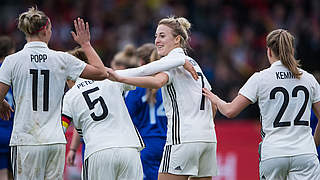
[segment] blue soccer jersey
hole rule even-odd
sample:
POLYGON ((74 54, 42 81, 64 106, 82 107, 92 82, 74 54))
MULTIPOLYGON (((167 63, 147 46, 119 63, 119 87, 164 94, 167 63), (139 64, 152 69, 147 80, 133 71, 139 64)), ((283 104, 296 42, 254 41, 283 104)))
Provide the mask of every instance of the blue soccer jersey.
POLYGON ((125 100, 127 107, 134 124, 137 128, 139 132, 143 139, 146 146, 141 152, 141 159, 143 167, 144 175, 144 180, 157 180, 159 167, 160 165, 164 146, 166 142, 167 124, 167 120, 164 108, 162 99, 161 90, 159 89, 156 94, 156 103, 154 104, 147 102, 147 89, 138 87, 137 86, 136 90, 130 91, 126 97, 125 100))
MULTIPOLYGON (((9 151, 10 153, 9 143, 11 136, 13 125, 13 113, 11 113, 11 117, 8 122, 7 120, 0 119, 0 161, 0 169, 7 168, 9 168, 9 151)), ((5 97, 6 101, 13 107, 14 102, 13 101, 13 96, 11 87, 5 97)), ((0 68, 2 64, 3 63, 0 63, 0 68)))
POLYGON ((136 90, 130 91, 126 97, 125 100, 127 107, 134 124, 139 131, 142 137, 166 137, 167 125, 167 120, 163 104, 162 97, 160 89, 156 92, 156 101, 155 105, 151 104, 152 103, 147 102, 147 97, 146 93, 147 89, 138 87, 137 86, 136 90))

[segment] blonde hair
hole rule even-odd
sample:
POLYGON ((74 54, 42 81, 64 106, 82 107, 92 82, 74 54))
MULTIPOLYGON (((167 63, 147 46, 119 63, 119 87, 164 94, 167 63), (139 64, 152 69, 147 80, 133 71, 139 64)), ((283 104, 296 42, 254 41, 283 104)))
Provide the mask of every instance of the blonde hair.
POLYGON ((287 31, 282 29, 278 29, 271 32, 267 35, 266 41, 267 47, 271 49, 275 56, 279 58, 283 65, 289 69, 292 73, 295 78, 300 79, 302 72, 300 72, 298 68, 300 67, 299 61, 295 59, 294 54, 294 37, 287 31))
POLYGON ((172 34, 174 37, 181 36, 180 45, 184 50, 185 51, 187 51, 187 49, 191 48, 189 44, 190 37, 189 36, 190 31, 188 30, 191 28, 191 24, 190 23, 186 18, 182 17, 176 17, 172 16, 160 20, 158 24, 159 25, 165 25, 171 28, 172 30, 172 34))
POLYGON ((112 61, 117 65, 121 65, 126 67, 124 68, 134 68, 139 66, 139 60, 137 56, 136 55, 136 49, 133 45, 129 44, 130 45, 126 45, 123 51, 118 52, 114 57, 112 61))
POLYGON ((39 35, 38 34, 42 29, 46 28, 49 22, 49 18, 43 13, 45 12, 39 11, 36 7, 32 7, 28 9, 28 11, 23 13, 19 15, 18 29, 23 32, 27 36, 39 35))
POLYGON ((86 63, 88 63, 88 59, 86 55, 82 49, 80 48, 82 47, 76 47, 72 50, 68 51, 68 53, 72 55, 85 62, 86 63))

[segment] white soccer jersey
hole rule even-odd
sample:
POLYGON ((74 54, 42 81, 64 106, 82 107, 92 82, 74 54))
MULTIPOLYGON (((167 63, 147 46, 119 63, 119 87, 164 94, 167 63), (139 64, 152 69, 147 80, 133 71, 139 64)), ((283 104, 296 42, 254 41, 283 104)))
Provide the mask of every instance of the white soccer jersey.
POLYGON ((302 74, 301 79, 295 79, 292 74, 280 61, 277 61, 272 64, 270 68, 264 70, 251 76, 244 86, 240 90, 240 94, 246 97, 253 103, 257 101, 260 108, 262 128, 262 136, 263 138, 261 150, 261 160, 263 160, 275 157, 291 156, 303 154, 317 154, 313 137, 309 126, 312 104, 320 101, 320 87, 316 80, 312 75, 305 71, 301 70, 302 74))
POLYGON ((178 57, 182 59, 188 59, 198 73, 199 77, 197 81, 193 79, 190 73, 181 66, 177 68, 173 68, 165 72, 169 75, 169 80, 165 86, 161 88, 166 115, 168 119, 167 140, 167 145, 177 144, 189 142, 217 142, 214 126, 211 103, 209 99, 202 95, 202 88, 206 88, 211 90, 211 87, 196 61, 185 55, 181 48, 176 48, 167 55, 167 58, 174 58, 178 57))
POLYGON ((64 92, 65 83, 67 79, 75 80, 82 72, 86 64, 73 56, 67 53, 50 50, 44 42, 28 42, 21 51, 6 57, 0 70, 0 82, 12 86, 15 103, 15 112, 13 130, 10 142, 10 146, 21 145, 37 145, 61 143, 66 143, 65 137, 61 125, 61 103, 64 92))
POLYGON ((86 145, 85 158, 86 159, 93 153, 103 149, 115 147, 128 147, 142 149, 144 145, 142 140, 138 132, 135 128, 133 124, 127 109, 122 95, 124 91, 131 90, 136 87, 124 84, 107 80, 101 81, 92 81, 79 78, 74 86, 66 94, 63 101, 63 115, 71 118, 80 135, 83 135, 84 141, 86 145))

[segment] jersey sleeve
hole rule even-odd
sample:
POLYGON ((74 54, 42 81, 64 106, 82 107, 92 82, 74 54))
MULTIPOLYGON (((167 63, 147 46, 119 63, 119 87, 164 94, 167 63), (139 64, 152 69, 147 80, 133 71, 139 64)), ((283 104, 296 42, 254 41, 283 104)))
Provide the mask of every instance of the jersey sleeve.
POLYGON ((131 85, 123 83, 117 83, 119 82, 116 82, 120 87, 121 92, 127 92, 125 91, 135 90, 136 88, 136 86, 131 85))
POLYGON ((70 93, 67 93, 64 98, 63 101, 61 121, 63 128, 63 129, 65 133, 70 124, 72 120, 72 109, 71 109, 72 107, 69 101, 70 98, 68 94, 70 93))
POLYGON ((13 67, 13 63, 9 63, 10 59, 9 61, 6 57, 3 63, 0 68, 0 82, 4 83, 5 84, 10 86, 11 85, 12 77, 12 72, 11 72, 13 68, 11 67, 13 67))
POLYGON ((79 77, 86 66, 87 65, 86 63, 71 55, 67 53, 64 53, 64 55, 66 60, 67 68, 67 72, 66 70, 68 77, 67 75, 67 79, 69 79, 75 81, 79 77))
POLYGON ((314 76, 312 76, 312 91, 313 89, 312 96, 312 103, 315 103, 320 101, 320 86, 316 79, 315 80, 314 76))
POLYGON ((252 75, 241 89, 240 88, 239 94, 243 95, 244 96, 249 99, 252 103, 255 103, 258 99, 258 81, 259 81, 258 77, 259 73, 256 73, 252 75))
POLYGON ((163 73, 167 74, 168 76, 168 80, 166 84, 170 84, 171 83, 173 78, 171 73, 169 72, 171 71, 164 71, 163 73))
POLYGON ((120 76, 129 77, 139 77, 143 76, 152 75, 156 73, 168 70, 184 65, 185 61, 186 60, 182 57, 178 57, 174 56, 173 57, 167 56, 162 58, 161 59, 136 68, 131 68, 124 70, 120 70, 116 71, 120 76))

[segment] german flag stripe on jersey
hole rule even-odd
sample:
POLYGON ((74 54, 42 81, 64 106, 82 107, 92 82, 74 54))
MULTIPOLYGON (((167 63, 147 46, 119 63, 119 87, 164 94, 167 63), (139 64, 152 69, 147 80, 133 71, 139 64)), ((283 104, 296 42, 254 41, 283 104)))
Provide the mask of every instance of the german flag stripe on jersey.
POLYGON ((175 146, 175 144, 179 144, 181 143, 180 136, 180 122, 179 111, 177 102, 176 97, 176 92, 173 85, 171 84, 167 86, 168 93, 170 97, 173 109, 172 122, 172 141, 175 146))
POLYGON ((62 114, 61 121, 62 121, 62 125, 64 130, 65 133, 70 124, 72 120, 72 118, 64 114, 62 114))

